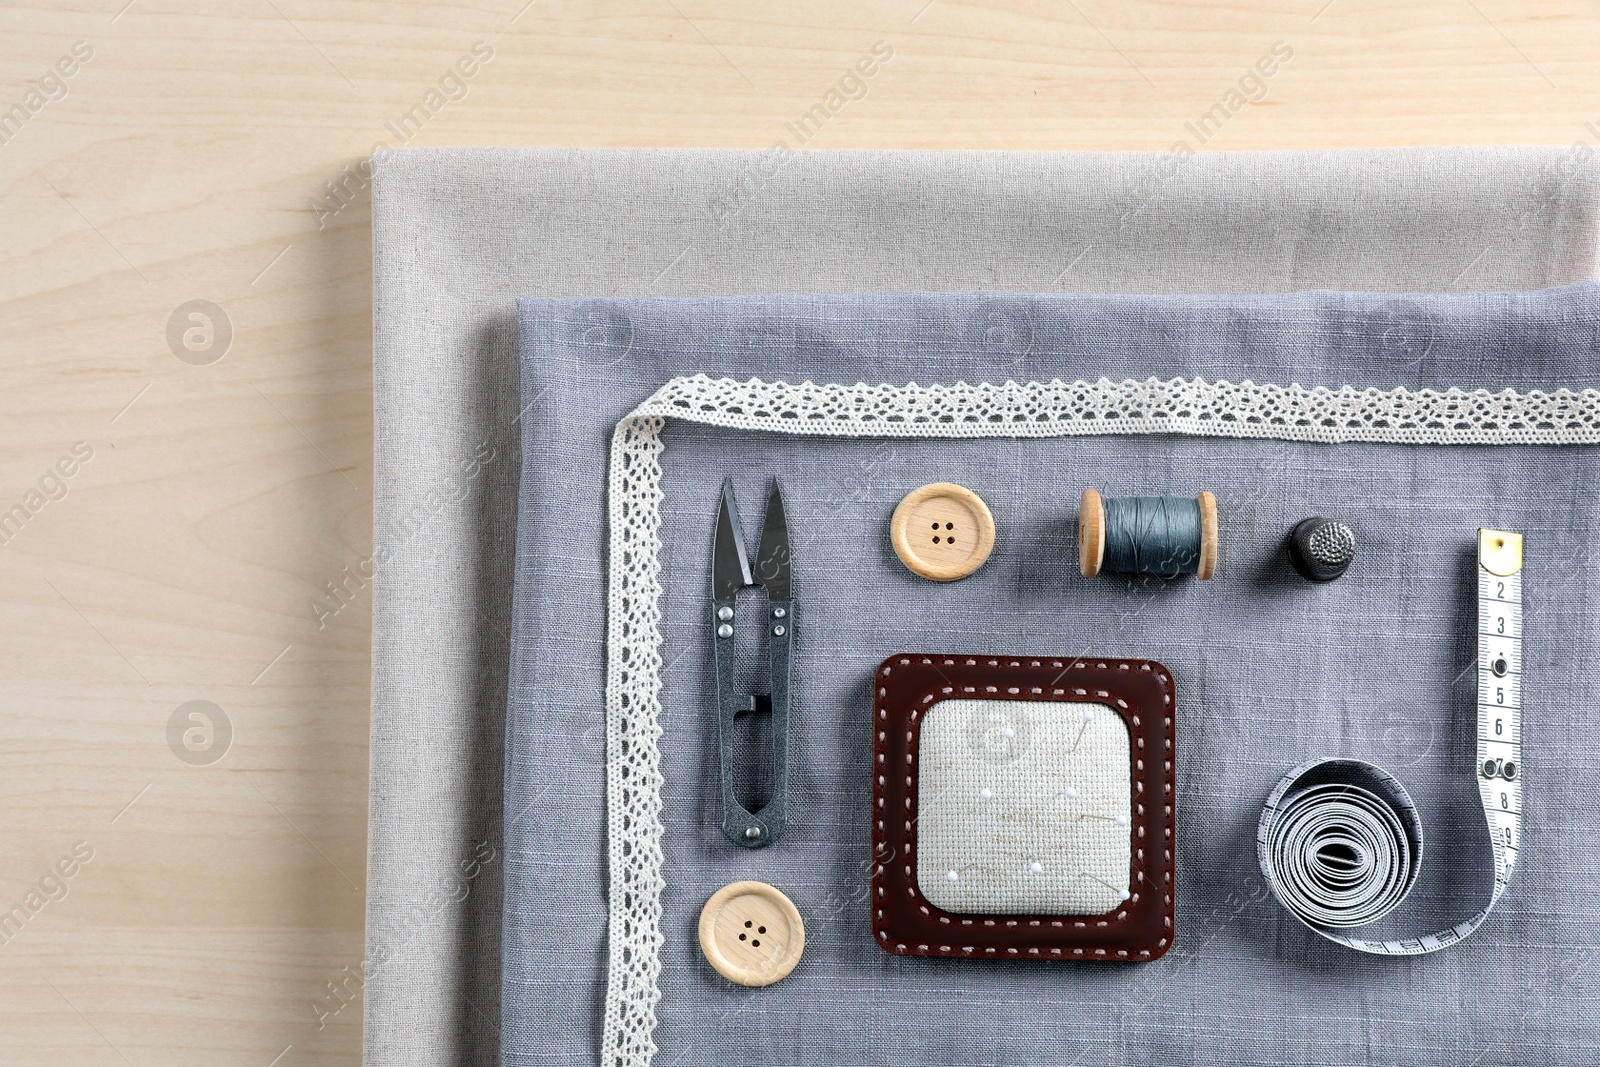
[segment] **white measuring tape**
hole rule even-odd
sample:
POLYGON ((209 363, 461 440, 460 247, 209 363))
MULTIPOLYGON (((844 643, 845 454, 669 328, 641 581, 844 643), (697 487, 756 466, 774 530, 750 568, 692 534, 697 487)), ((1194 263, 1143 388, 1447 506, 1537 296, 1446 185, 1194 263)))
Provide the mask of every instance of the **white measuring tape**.
POLYGON ((1521 803, 1522 551, 1522 534, 1481 528, 1478 539, 1477 656, 1477 781, 1494 857, 1495 877, 1490 899, 1470 918, 1444 931, 1396 940, 1366 940, 1340 931, 1372 923, 1398 906, 1413 886, 1423 853, 1422 829, 1414 803, 1395 777, 1371 763, 1349 759, 1319 760, 1292 769, 1272 789, 1257 827, 1259 866, 1278 900, 1307 927, 1324 937, 1359 951, 1387 955, 1413 955, 1434 952, 1466 937, 1483 923, 1509 884, 1520 840, 1521 803))

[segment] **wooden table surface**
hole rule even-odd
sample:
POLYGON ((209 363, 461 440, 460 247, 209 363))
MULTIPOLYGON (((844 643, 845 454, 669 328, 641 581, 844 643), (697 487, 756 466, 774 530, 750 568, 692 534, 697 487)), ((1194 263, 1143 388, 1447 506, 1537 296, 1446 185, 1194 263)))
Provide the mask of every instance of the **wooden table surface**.
POLYGON ((1247 98, 1207 131, 1206 150, 1516 142, 1600 145, 1600 26, 1591 0, 1210 0, 1194 3, 1057 0, 723 3, 712 0, 477 0, 473 3, 139 0, 22 3, 0 9, 0 901, 0 1060, 8 1064, 290 1067, 358 1063, 367 779, 369 604, 358 589, 349 610, 318 618, 326 584, 371 551, 370 210, 364 187, 346 171, 376 144, 769 146, 880 39, 896 57, 808 146, 814 148, 1168 149, 1232 92, 1247 98), (446 77, 473 48, 493 52, 469 81, 446 77), (1270 80, 1246 76, 1275 47, 1282 60, 1270 80))

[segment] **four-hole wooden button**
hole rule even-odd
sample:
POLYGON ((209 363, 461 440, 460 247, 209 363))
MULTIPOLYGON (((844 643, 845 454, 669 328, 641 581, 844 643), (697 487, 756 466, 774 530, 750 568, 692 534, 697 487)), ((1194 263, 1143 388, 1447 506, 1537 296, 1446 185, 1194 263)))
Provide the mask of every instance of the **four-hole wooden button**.
POLYGON ((804 948, 804 926, 799 912, 787 896, 775 888, 759 881, 740 881, 723 887, 705 903, 699 919, 699 942, 708 961, 719 974, 737 984, 753 987, 771 985, 788 975, 796 967, 804 948))
POLYGON ((933 483, 912 491, 897 506, 891 520, 891 541, 900 560, 914 573, 934 581, 953 581, 974 573, 987 559, 995 542, 995 524, 989 508, 977 494, 962 486, 950 483, 933 483))

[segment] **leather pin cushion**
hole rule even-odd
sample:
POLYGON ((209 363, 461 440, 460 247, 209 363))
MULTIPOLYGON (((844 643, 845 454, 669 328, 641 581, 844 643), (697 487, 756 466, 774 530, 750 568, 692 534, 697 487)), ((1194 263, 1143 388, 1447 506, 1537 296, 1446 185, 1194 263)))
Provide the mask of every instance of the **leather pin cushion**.
POLYGON ((1149 660, 899 654, 884 660, 874 675, 874 738, 872 928, 878 946, 892 954, 965 958, 1066 959, 1138 962, 1158 959, 1173 943, 1175 918, 1175 685, 1165 666, 1149 660))

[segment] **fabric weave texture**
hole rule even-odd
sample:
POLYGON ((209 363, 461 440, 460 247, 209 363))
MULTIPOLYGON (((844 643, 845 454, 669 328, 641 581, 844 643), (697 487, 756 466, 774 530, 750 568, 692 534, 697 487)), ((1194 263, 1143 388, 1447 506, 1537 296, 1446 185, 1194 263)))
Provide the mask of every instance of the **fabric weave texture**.
MULTIPOLYGON (((1562 759, 1600 741, 1582 706, 1596 652, 1585 644, 1599 591, 1586 534, 1597 518, 1591 445, 1440 444, 1377 427, 1366 441, 1286 440, 1294 426, 1250 428, 1240 439, 1140 432, 1025 439, 806 438, 670 420, 661 427, 660 530, 662 945, 655 1039, 666 1063, 832 1063, 867 1057, 884 1063, 1581 1062, 1596 1036, 1583 1008, 1595 992, 1585 964, 1600 930, 1571 895, 1594 871, 1580 843, 1600 821, 1600 794, 1562 759), (1147 966, 993 964, 891 958, 873 946, 867 916, 870 672, 885 653, 901 649, 1158 657, 1179 681, 1179 944, 1147 966), (1267 897, 1249 849, 1261 800, 1283 769, 1314 755, 1354 754, 1394 768, 1419 802, 1430 839, 1427 868, 1395 928, 1435 929, 1489 868, 1472 787, 1471 561, 1477 525, 1528 533, 1528 844, 1514 889, 1469 943, 1429 958, 1375 961, 1321 943, 1267 897), (720 838, 704 614, 711 519, 723 475, 744 486, 782 480, 795 542, 796 694, 790 826, 782 843, 752 854, 720 838), (1077 577, 1070 522, 1085 483, 1125 497, 1211 488, 1222 516, 1222 566, 1212 582, 1077 577), (782 887, 808 918, 808 958, 783 984, 761 992, 729 987, 704 966, 690 932, 700 904, 722 883, 752 876, 782 887), (888 514, 908 489, 935 479, 970 485, 989 502, 1003 536, 983 570, 949 586, 921 581, 901 568, 887 541, 888 514), (1351 573, 1326 587, 1303 582, 1290 568, 1282 541, 1299 517, 1335 511, 1357 528, 1363 551, 1351 573), (1476 1003, 1515 1004, 1516 1013, 1471 1011, 1476 1003)), ((506 1063, 532 1063, 556 1048, 577 1061, 594 1058, 606 941, 604 755, 591 747, 605 674, 605 441, 613 425, 668 378, 705 373, 789 380, 905 382, 939 366, 941 381, 1025 381, 1225 379, 1378 390, 1576 391, 1594 386, 1600 302, 1592 285, 1545 292, 1427 296, 1333 293, 1227 298, 905 294, 672 301, 523 301, 525 434, 507 772, 507 897, 505 939, 506 1063), (976 349, 965 327, 972 322, 1018 324, 1009 353, 976 349)))
POLYGON ((958 914, 1018 915, 1022 914, 1101 915, 1116 908, 1130 887, 1131 756, 1127 724, 1105 705, 990 700, 945 700, 928 709, 919 732, 917 787, 917 880, 921 893, 936 907, 958 914))

